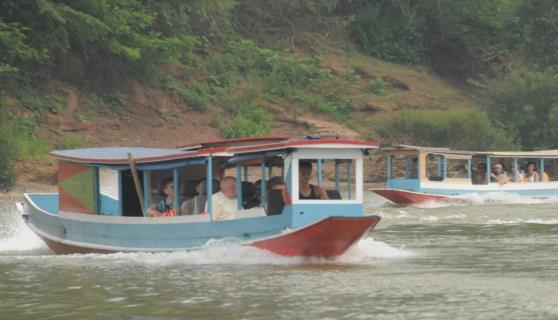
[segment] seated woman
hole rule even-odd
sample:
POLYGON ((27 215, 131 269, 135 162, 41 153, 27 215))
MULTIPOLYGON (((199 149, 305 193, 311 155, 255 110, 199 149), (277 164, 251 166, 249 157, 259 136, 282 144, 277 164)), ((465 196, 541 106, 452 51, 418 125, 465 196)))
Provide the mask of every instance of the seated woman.
POLYGON ((314 199, 320 199, 324 200, 329 199, 325 190, 321 187, 310 184, 310 181, 312 173, 312 163, 308 161, 299 161, 299 199, 305 200, 314 199))
POLYGON ((205 196, 206 190, 206 186, 205 179, 201 179, 196 185, 196 195, 192 198, 184 201, 181 205, 181 214, 184 215, 202 214, 205 206, 206 197, 205 196))
POLYGON ((527 164, 527 168, 525 176, 522 181, 523 182, 540 182, 540 176, 536 170, 536 166, 534 162, 530 162, 527 164))
POLYGON ((151 217, 175 216, 173 201, 174 199, 174 187, 173 178, 170 177, 163 180, 159 188, 159 195, 163 198, 159 201, 153 204, 148 210, 148 215, 151 217))

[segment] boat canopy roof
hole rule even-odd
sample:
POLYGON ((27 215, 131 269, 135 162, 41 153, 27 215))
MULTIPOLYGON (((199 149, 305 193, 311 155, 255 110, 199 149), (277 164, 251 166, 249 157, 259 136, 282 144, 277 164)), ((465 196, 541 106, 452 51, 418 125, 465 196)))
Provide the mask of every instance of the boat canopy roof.
POLYGON ((308 139, 304 138, 299 138, 297 139, 291 139, 277 142, 248 146, 231 147, 228 151, 235 154, 261 152, 276 150, 299 149, 307 148, 308 149, 374 149, 379 148, 379 143, 376 141, 369 141, 355 140, 312 138, 308 139))
POLYGON ((479 154, 488 155, 494 157, 509 157, 514 158, 512 157, 521 158, 558 158, 558 150, 541 150, 539 151, 526 151, 528 152, 520 151, 515 151, 493 152, 478 152, 475 154, 479 154))
POLYGON ((558 158, 558 150, 525 151, 470 151, 454 150, 447 148, 424 147, 408 145, 395 145, 382 148, 382 151, 389 153, 403 153, 416 152, 443 155, 447 155, 450 157, 470 157, 476 155, 482 155, 494 157, 525 158, 558 158))
POLYGON ((166 161, 183 159, 197 156, 197 152, 189 152, 173 149, 152 148, 134 147, 105 147, 101 148, 87 148, 67 150, 60 150, 52 151, 50 154, 62 160, 67 160, 75 162, 102 164, 129 164, 128 153, 132 154, 133 159, 137 163, 145 163, 166 161))
POLYGON ((200 158, 211 155, 231 157, 242 154, 259 154, 259 157, 271 157, 280 155, 280 153, 269 151, 284 151, 285 154, 289 149, 310 148, 347 149, 370 149, 379 147, 379 143, 375 141, 366 141, 312 138, 305 138, 265 137, 261 138, 233 139, 214 142, 197 144, 197 146, 206 146, 199 149, 192 148, 188 150, 176 149, 132 147, 115 147, 87 148, 67 150, 57 150, 49 153, 59 159, 81 163, 108 165, 125 165, 129 164, 128 153, 132 155, 134 161, 139 164, 174 161, 179 160, 193 160, 192 158, 200 158), (227 145, 224 141, 229 141, 232 145, 227 145))
POLYGON ((418 146, 406 145, 392 145, 394 146, 386 147, 382 148, 382 151, 390 153, 403 153, 416 152, 441 155, 446 155, 456 157, 460 157, 469 158, 477 153, 470 151, 456 150, 452 150, 448 148, 423 147, 418 146))

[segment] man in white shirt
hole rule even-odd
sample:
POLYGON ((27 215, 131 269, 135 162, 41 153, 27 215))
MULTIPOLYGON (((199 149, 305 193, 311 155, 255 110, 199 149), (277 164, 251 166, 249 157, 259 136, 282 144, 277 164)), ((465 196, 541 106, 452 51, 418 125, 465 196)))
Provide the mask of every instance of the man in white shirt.
MULTIPOLYGON (((235 219, 237 211, 236 186, 236 178, 232 177, 226 177, 221 180, 220 185, 220 191, 212 196, 212 214, 213 220, 226 220, 235 219)), ((206 202, 205 212, 208 212, 207 204, 206 202)))

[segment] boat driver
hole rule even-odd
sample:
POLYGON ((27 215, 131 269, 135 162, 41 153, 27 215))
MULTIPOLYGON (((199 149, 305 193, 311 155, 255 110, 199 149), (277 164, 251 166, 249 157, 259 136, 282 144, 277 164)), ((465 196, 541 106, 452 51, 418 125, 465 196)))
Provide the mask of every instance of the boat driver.
POLYGON ((299 161, 299 199, 307 200, 314 199, 320 199, 324 200, 329 199, 328 195, 324 189, 318 186, 310 184, 310 180, 312 175, 312 163, 309 161, 299 161))

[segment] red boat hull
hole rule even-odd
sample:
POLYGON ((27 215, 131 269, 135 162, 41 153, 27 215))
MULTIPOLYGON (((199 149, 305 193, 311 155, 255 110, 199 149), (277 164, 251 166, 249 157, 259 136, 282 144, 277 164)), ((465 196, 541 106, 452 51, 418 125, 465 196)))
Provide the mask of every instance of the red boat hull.
POLYGON ((397 204, 418 204, 426 202, 441 202, 448 201, 451 197, 445 196, 428 194, 403 190, 393 189, 374 189, 370 190, 381 196, 397 204))
MULTIPOLYGON (((366 216, 364 217, 329 217, 290 233, 280 235, 263 240, 256 241, 248 244, 248 245, 267 250, 283 256, 324 257, 334 257, 342 254, 368 232, 373 229, 380 219, 378 216, 366 216)), ((57 254, 113 253, 128 250, 110 250, 70 244, 54 240, 37 233, 50 249, 57 254)))
POLYGON ((292 257, 296 256, 309 257, 322 257, 326 258, 338 256, 342 254, 372 229, 373 229, 381 218, 377 216, 366 216, 362 217, 328 217, 316 223, 290 233, 251 243, 252 246, 262 249, 267 250, 279 255, 292 257))

